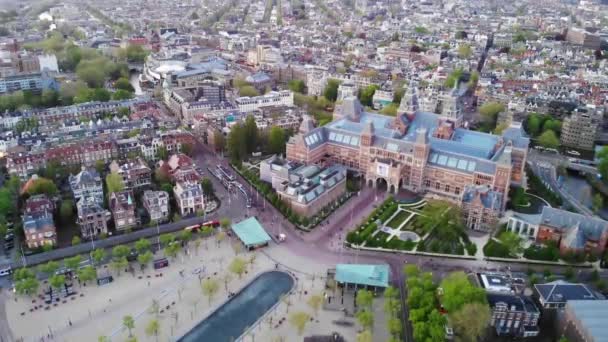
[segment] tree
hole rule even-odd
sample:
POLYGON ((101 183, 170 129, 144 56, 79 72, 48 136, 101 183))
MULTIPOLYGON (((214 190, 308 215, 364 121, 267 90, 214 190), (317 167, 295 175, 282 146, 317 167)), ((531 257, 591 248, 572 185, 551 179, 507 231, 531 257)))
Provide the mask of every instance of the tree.
POLYGON ((81 240, 79 236, 74 236, 72 239, 71 243, 73 246, 78 245, 81 243, 81 240))
POLYGON ((469 59, 472 53, 472 50, 470 45, 465 43, 461 43, 463 44, 459 44, 458 51, 458 56, 463 59, 469 59))
POLYGON ((112 172, 106 176, 106 182, 108 194, 112 194, 111 193, 123 191, 125 188, 124 182, 121 176, 117 173, 112 172))
POLYGON ((0 188, 0 215, 4 217, 6 217, 13 213, 15 207, 12 196, 9 190, 5 187, 4 188, 0 188))
POLYGON ((65 285, 65 275, 53 275, 48 279, 50 286, 58 290, 63 286, 65 285))
POLYGON ((158 341, 158 337, 160 329, 160 325, 158 320, 154 319, 150 321, 146 327, 145 332, 147 336, 155 336, 156 341, 158 341))
MULTIPOLYGON (((598 165, 598 170, 604 180, 608 179, 608 146, 604 146, 597 154, 597 159, 599 160, 598 165)), ((3 212, 2 207, 3 209, 2 200, 2 189, 0 189, 0 212, 1 214, 3 212)))
POLYGON ((145 252, 150 250, 151 246, 151 244, 149 240, 144 238, 141 238, 135 242, 134 246, 136 250, 139 254, 145 253, 145 252))
POLYGON ((259 134, 257 125, 255 119, 253 115, 248 115, 245 121, 244 128, 245 138, 246 150, 248 154, 257 150, 259 141, 259 134))
POLYGON ((275 154, 279 154, 284 153, 286 144, 286 137, 285 130, 282 128, 277 126, 273 126, 270 131, 268 138, 268 147, 269 153, 275 154))
POLYGON ((560 120, 549 118, 544 121, 544 122, 542 126, 543 127, 543 131, 551 130, 557 134, 557 133, 561 132, 561 128, 562 124, 560 120))
POLYGON ((523 252, 523 239, 517 234, 513 232, 509 231, 504 231, 499 235, 498 240, 505 246, 508 251, 510 256, 516 257, 523 252))
POLYGON ((539 136, 538 141, 540 145, 546 148, 558 148, 560 143, 558 138, 556 134, 552 130, 548 130, 544 132, 539 136))
POLYGON ((378 86, 374 84, 373 84, 359 90, 358 97, 362 105, 370 107, 373 105, 373 97, 375 93, 375 92, 378 88, 378 86))
POLYGON ((208 178, 207 179, 206 177, 201 180, 201 187, 205 196, 211 196, 214 194, 214 190, 212 181, 208 178))
POLYGON ((182 230, 179 235, 179 239, 184 242, 187 242, 191 240, 192 236, 192 232, 189 230, 182 230))
POLYGON ((363 329, 367 330, 367 329, 371 330, 373 328, 374 322, 374 316, 371 310, 362 310, 358 312, 357 311, 356 317, 359 323, 362 327, 363 329))
POLYGON ((129 247, 128 247, 124 245, 117 245, 119 246, 115 246, 112 250, 112 257, 115 259, 125 258, 129 255, 130 251, 129 247))
POLYGON ((382 108, 383 109, 379 112, 382 114, 392 116, 396 116, 398 111, 398 106, 399 105, 392 103, 388 105, 382 108))
POLYGON ((221 228, 225 230, 226 230, 230 228, 231 226, 231 222, 230 218, 224 217, 219 220, 221 228))
POLYGON ((244 158, 246 158, 248 146, 247 145, 248 143, 244 125, 242 123, 238 123, 232 127, 228 136, 227 143, 227 148, 231 158, 231 162, 238 165, 244 158))
POLYGON ((373 336, 371 331, 369 330, 365 330, 360 333, 358 333, 356 338, 356 342, 373 342, 373 336))
POLYGON ((107 102, 111 99, 111 95, 112 95, 107 89, 103 88, 95 88, 90 95, 92 101, 107 102))
POLYGON ((335 102, 337 99, 338 92, 338 88, 341 82, 339 80, 333 79, 329 79, 325 88, 324 87, 323 95, 328 101, 335 102))
POLYGON ((479 303, 486 304, 487 298, 486 300, 485 291, 481 288, 475 287, 469 280, 467 276, 464 272, 454 272, 444 278, 440 285, 443 290, 443 294, 442 303, 445 309, 449 312, 455 312, 462 308, 466 303, 479 303))
POLYGON ((479 109, 479 111, 484 121, 494 124, 496 122, 498 114, 503 111, 504 111, 505 107, 502 103, 494 102, 490 102, 483 104, 479 109))
POLYGON ((249 85, 242 86, 244 87, 239 88, 239 95, 243 97, 253 97, 258 96, 261 94, 253 86, 249 85))
POLYGON ((97 249, 96 249, 91 252, 91 256, 95 264, 99 265, 104 259, 106 254, 104 249, 99 248, 97 249))
POLYGON ((365 309, 371 309, 373 301, 373 294, 371 291, 362 289, 363 290, 358 290, 356 296, 356 303, 357 307, 365 309))
POLYGON ((201 287, 203 293, 208 299, 208 301, 209 305, 210 305, 213 298, 217 293, 219 289, 219 285, 215 279, 207 279, 202 282, 201 287))
POLYGON ((133 87, 130 83, 129 79, 126 78, 126 77, 122 77, 115 81, 114 86, 117 89, 121 89, 130 92, 134 92, 134 88, 133 87))
POLYGON ((98 248, 91 252, 91 256, 96 265, 102 264, 101 263, 106 256, 106 251, 100 248, 98 248))
POLYGON ((111 263, 111 268, 115 270, 117 273, 117 275, 120 275, 121 270, 125 269, 128 265, 128 261, 125 256, 121 258, 115 258, 111 263))
POLYGON ((39 177, 33 181, 27 189, 27 193, 31 196, 41 194, 45 194, 51 196, 55 195, 58 191, 57 187, 54 182, 49 179, 39 177))
POLYGON ((121 89, 117 89, 112 95, 112 100, 120 101, 121 100, 125 100, 133 98, 133 93, 126 90, 121 89))
POLYGON ((139 254, 137 258, 138 264, 139 262, 143 271, 143 268, 152 261, 153 257, 153 255, 151 251, 148 250, 143 253, 139 254))
POLYGON ((78 77, 78 79, 84 81, 89 87, 96 88, 103 87, 106 76, 104 69, 93 63, 99 60, 92 60, 94 61, 81 62, 76 69, 76 73, 78 77))
POLYGON ((542 122, 540 116, 537 114, 533 113, 528 116, 526 123, 527 123, 527 130, 530 135, 534 137, 539 135, 541 132, 541 128, 542 122))
POLYGON ((32 295, 36 293, 39 285, 34 272, 30 269, 24 268, 19 268, 21 269, 16 269, 13 275, 13 280, 15 284, 15 289, 18 294, 23 295, 32 295))
POLYGON ((289 318, 289 322, 295 327, 300 337, 303 333, 306 325, 310 320, 310 316, 307 313, 303 312, 296 312, 291 314, 289 318))
POLYGON ((166 255, 172 258, 175 258, 179 252, 181 248, 180 244, 179 243, 174 241, 165 247, 164 250, 165 255, 166 255))
POLYGON ((167 246, 175 240, 175 238, 172 234, 168 233, 164 233, 166 234, 161 234, 159 237, 160 244, 165 247, 167 246))
POLYGON ((305 88, 305 84, 304 81, 295 79, 294 80, 290 80, 288 83, 288 87, 291 91, 299 93, 304 93, 305 88))
POLYGON ((38 265, 38 270, 43 273, 44 273, 48 276, 50 276, 54 274, 59 268, 59 266, 58 262, 54 261, 48 261, 48 262, 39 266, 38 265))
POLYGON ((75 256, 64 259, 64 266, 68 269, 73 270, 77 270, 79 267, 82 260, 82 258, 79 254, 75 256))
POLYGON ((598 213, 603 207, 604 206, 604 202, 602 194, 598 193, 596 193, 593 197, 592 202, 592 206, 594 213, 598 213))
POLYGON ((91 281, 97 278, 97 271, 94 266, 88 265, 77 271, 78 277, 81 281, 85 283, 89 281, 91 281))
POLYGON ((229 266, 229 270, 240 278, 242 277, 243 273, 245 273, 247 264, 245 260, 239 257, 235 257, 232 261, 229 266))
POLYGON ((465 341, 477 341, 482 338, 489 324, 490 318, 490 310, 488 304, 478 303, 466 303, 462 308, 455 312, 450 314, 450 321, 454 329, 456 335, 465 341))
POLYGON ((446 79, 445 83, 445 87, 450 88, 452 88, 457 85, 460 80, 461 76, 462 78, 463 70, 461 69, 455 69, 450 73, 446 79))
POLYGON ((71 200, 67 200, 63 199, 61 203, 60 210, 60 216, 63 222, 69 222, 73 215, 73 201, 71 200))
POLYGON ((401 319, 397 317, 392 317, 388 319, 387 323, 387 327, 389 332, 392 336, 396 337, 400 336, 403 330, 403 327, 401 323, 401 319))
POLYGON ((135 322, 132 316, 128 315, 127 315, 123 317, 123 325, 129 332, 129 337, 132 337, 132 329, 134 329, 135 323, 135 322))
POLYGON ((313 295, 308 299, 307 303, 313 310, 316 316, 317 314, 318 316, 318 311, 324 299, 323 298, 321 295, 313 295))

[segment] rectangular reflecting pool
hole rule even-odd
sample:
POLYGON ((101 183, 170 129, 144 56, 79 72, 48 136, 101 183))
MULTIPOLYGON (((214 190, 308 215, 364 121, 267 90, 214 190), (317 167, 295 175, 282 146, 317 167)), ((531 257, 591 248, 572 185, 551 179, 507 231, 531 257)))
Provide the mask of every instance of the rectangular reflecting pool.
POLYGON ((283 297, 287 293, 294 287, 294 280, 288 273, 277 271, 270 271, 260 275, 224 304, 213 312, 179 340, 181 342, 230 342, 235 340, 240 336, 283 297))

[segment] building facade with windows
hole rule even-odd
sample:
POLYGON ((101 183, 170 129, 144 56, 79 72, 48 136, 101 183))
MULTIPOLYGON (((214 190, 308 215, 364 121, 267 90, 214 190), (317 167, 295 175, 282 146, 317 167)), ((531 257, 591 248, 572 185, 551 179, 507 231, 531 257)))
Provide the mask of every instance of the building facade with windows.
POLYGON ((54 246, 57 242, 57 234, 53 219, 53 212, 55 209, 55 204, 46 195, 42 194, 40 195, 32 196, 26 200, 24 207, 25 208, 23 218, 23 229, 26 243, 29 248, 36 248, 48 245, 54 246))
POLYGON ((396 117, 391 117, 365 112, 356 98, 346 98, 334 113, 334 121, 322 127, 314 128, 306 118, 303 122, 298 134, 290 138, 286 147, 286 159, 306 164, 314 164, 323 167, 339 164, 364 175, 366 183, 371 186, 384 186, 392 193, 404 189, 453 202, 477 212, 465 213, 469 227, 485 231, 494 225, 494 219, 504 213, 510 184, 520 185, 523 177, 529 139, 525 137, 521 124, 513 124, 500 135, 494 135, 464 129, 458 99, 454 98, 441 114, 417 111, 417 104, 414 92, 410 90, 403 97, 400 111, 396 117), (480 214, 483 210, 496 212, 491 216, 480 214), (480 201, 470 199, 488 196, 480 201), (486 186, 483 192, 478 186, 486 186))
POLYGON ((110 194, 109 205, 113 217, 116 230, 123 230, 133 228, 139 224, 138 220, 136 216, 135 205, 132 191, 121 191, 119 192, 114 192, 110 194))
POLYGON ((165 191, 158 191, 146 190, 143 194, 142 202, 144 207, 148 213, 151 222, 161 223, 167 221, 169 218, 169 194, 165 191))
POLYGON ((187 216, 195 214, 205 209, 204 195, 200 182, 184 181, 178 181, 174 187, 174 196, 181 216, 187 216))
POLYGON ((275 90, 264 95, 253 97, 240 97, 235 100, 237 107, 240 112, 250 112, 259 109, 263 107, 274 106, 290 106, 290 107, 294 105, 294 95, 292 91, 286 90, 276 92, 275 90))

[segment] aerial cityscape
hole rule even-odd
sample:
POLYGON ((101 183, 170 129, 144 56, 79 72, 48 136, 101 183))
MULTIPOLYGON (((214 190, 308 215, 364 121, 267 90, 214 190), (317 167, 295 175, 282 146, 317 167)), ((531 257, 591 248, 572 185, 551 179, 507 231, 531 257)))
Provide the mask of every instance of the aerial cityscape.
POLYGON ((0 342, 84 341, 227 342, 495 342, 608 342, 608 62, 608 0, 199 0, 105 0, 0 0, 0 342))

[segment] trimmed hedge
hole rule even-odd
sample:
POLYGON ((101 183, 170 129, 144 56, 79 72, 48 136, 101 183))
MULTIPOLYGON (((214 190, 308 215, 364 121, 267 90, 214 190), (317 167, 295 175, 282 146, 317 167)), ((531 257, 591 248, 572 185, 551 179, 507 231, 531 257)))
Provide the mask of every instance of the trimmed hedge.
POLYGON ((547 245, 538 247, 536 246, 532 246, 524 250, 523 256, 528 259, 534 260, 549 261, 558 261, 560 256, 559 250, 557 247, 556 243, 548 243, 547 245))
POLYGON ((508 248, 498 241, 491 239, 490 239, 487 244, 483 247, 483 252, 486 257, 512 258, 513 258, 510 254, 508 248))

